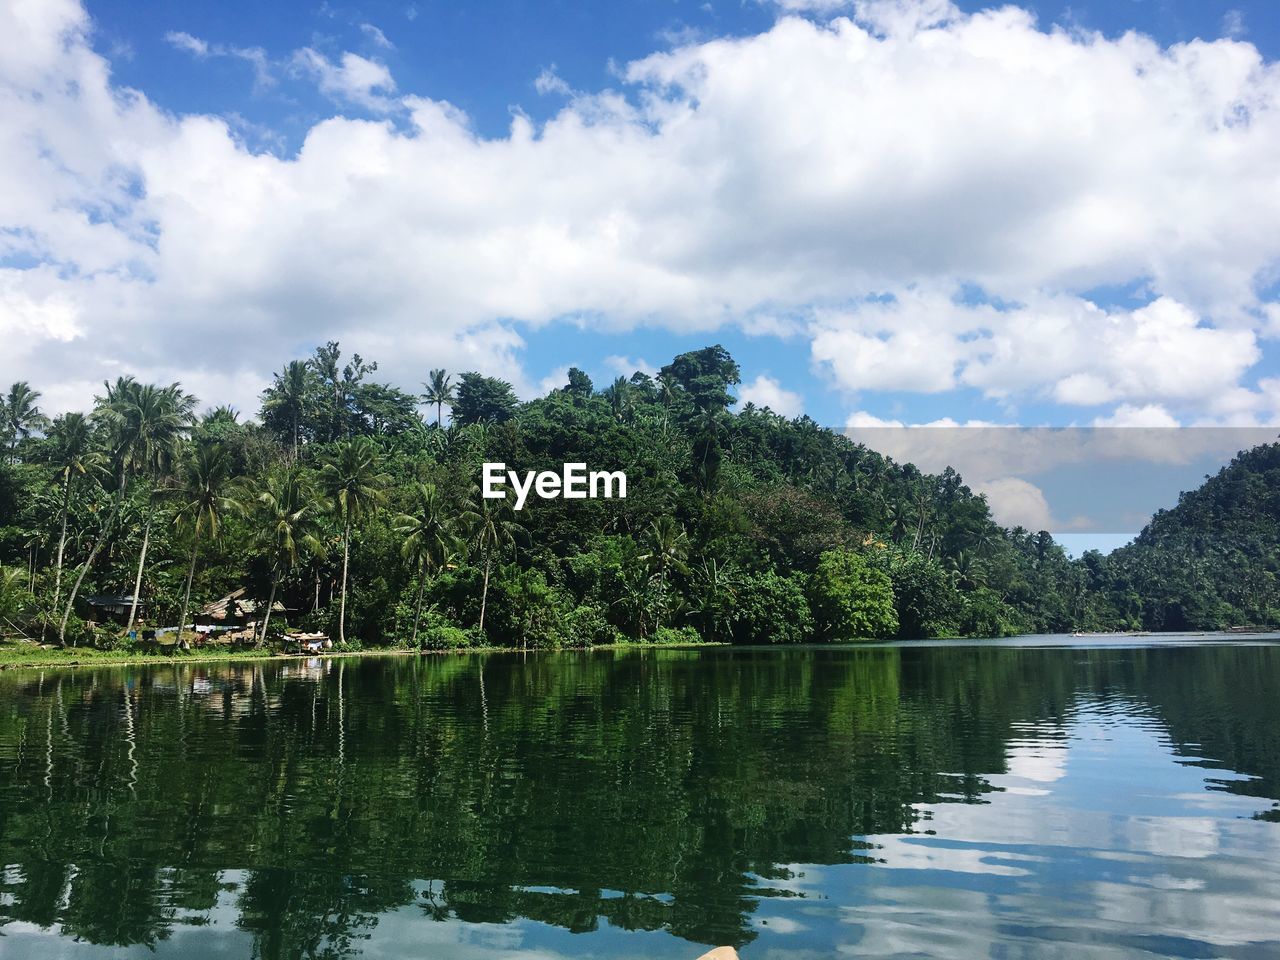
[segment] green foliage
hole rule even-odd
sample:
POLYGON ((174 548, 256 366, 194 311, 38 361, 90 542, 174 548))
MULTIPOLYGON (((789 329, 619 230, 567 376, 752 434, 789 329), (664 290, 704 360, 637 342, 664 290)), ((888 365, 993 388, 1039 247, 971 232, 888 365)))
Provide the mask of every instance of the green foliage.
POLYGON ((472 372, 429 371, 420 398, 376 380, 377 364, 328 344, 283 366, 265 393, 257 422, 223 407, 194 418, 194 400, 177 385, 110 382, 92 411, 43 420, 34 388, 20 382, 4 397, 6 430, 0 450, 0 565, 16 572, 26 596, 9 633, 108 644, 124 627, 86 606, 85 596, 138 594, 142 626, 170 626, 235 590, 276 614, 256 625, 260 643, 275 629, 316 629, 374 644, 458 646, 462 630, 469 644, 541 648, 652 640, 688 628, 712 642, 791 643, 813 638, 924 637, 1124 628, 1199 629, 1280 622, 1280 475, 1275 444, 1248 452, 1173 509, 1159 513, 1131 548, 1072 561, 1047 532, 999 528, 984 501, 950 468, 934 476, 891 460, 805 418, 789 419, 751 405, 728 412, 741 371, 722 346, 690 351, 671 360, 656 378, 637 372, 598 391, 583 370, 569 370, 566 384, 523 404, 506 382, 472 372), (510 501, 481 499, 476 488, 482 462, 498 460, 520 470, 556 470, 566 461, 627 472, 627 499, 533 501, 517 515, 510 501))
POLYGON ((469 372, 461 376, 452 410, 452 422, 460 425, 484 423, 500 424, 511 420, 515 413, 518 402, 514 394, 511 384, 505 381, 469 372))
POLYGON ((735 613, 732 638, 735 643, 756 644, 800 643, 813 636, 814 621, 805 592, 804 578, 798 575, 782 576, 770 569, 746 576, 737 581, 734 601, 735 613))
POLYGON ((809 598, 818 636, 833 641, 888 638, 897 634, 899 625, 891 579, 882 567, 871 562, 865 554, 848 550, 836 550, 823 553, 809 582, 809 598))
POLYGON ((886 575, 892 587, 897 623, 896 636, 905 639, 917 639, 956 636, 959 631, 958 623, 964 600, 956 589, 951 575, 936 561, 915 551, 894 547, 872 549, 867 555, 872 565, 886 575))
POLYGON ((963 596, 956 623, 960 635, 970 637, 1005 637, 1027 632, 1025 625, 1021 623, 1018 614, 993 591, 984 587, 963 596))
POLYGON ((437 612, 433 610, 428 612, 424 618, 420 638, 421 650, 452 650, 463 649, 474 645, 475 637, 464 628, 447 619, 437 612))
POLYGON ((651 640, 656 644, 669 645, 674 644, 691 645, 704 642, 697 630, 690 626, 676 628, 663 626, 656 629, 651 640))

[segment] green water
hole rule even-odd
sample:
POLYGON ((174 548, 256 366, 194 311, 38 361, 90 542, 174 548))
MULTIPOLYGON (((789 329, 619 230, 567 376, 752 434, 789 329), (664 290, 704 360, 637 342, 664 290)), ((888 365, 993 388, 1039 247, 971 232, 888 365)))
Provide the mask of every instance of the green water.
POLYGON ((530 656, 339 659, 227 665, 12 671, 0 675, 0 957, 99 957, 694 958, 705 944, 734 944, 749 958, 888 957, 1280 957, 1280 645, 1167 642, 1132 649, 1058 642, 1043 644, 566 653, 530 656))

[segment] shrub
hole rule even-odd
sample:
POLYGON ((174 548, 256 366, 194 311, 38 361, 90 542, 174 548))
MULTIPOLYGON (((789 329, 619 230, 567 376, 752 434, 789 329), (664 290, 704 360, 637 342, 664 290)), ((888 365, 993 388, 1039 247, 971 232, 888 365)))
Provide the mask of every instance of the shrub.
POLYGON ((912 550, 899 548, 888 548, 875 552, 871 557, 872 565, 886 574, 891 584, 898 622, 896 634, 899 638, 913 639, 955 636, 959 633, 959 621, 963 600, 950 574, 936 561, 912 550))
POLYGON ((663 626, 657 628, 650 638, 650 642, 656 644, 696 644, 701 643, 702 639, 695 628, 688 626, 678 628, 663 626))
POLYGON ((865 555, 846 550, 836 550, 823 553, 809 584, 810 603, 818 635, 828 640, 880 639, 894 636, 898 630, 898 616, 895 609, 893 589, 888 574, 870 563, 865 555))
POLYGON ((458 625, 435 609, 430 609, 423 612, 418 635, 420 649, 428 650, 445 650, 462 649, 473 645, 471 633, 458 625))
POLYGON ((609 622, 603 609, 593 605, 581 605, 576 607, 566 615, 563 627, 564 641, 570 645, 584 645, 591 646, 617 643, 621 636, 618 630, 609 622))
POLYGON ((1017 612, 1008 606, 995 591, 982 587, 965 596, 959 619, 959 633, 968 637, 996 637, 1011 636, 1024 631, 1019 628, 1017 612))
POLYGON ((799 576, 781 576, 771 570, 743 577, 738 584, 734 601, 735 619, 732 634, 732 642, 749 644, 798 643, 811 637, 814 626, 812 613, 799 576))

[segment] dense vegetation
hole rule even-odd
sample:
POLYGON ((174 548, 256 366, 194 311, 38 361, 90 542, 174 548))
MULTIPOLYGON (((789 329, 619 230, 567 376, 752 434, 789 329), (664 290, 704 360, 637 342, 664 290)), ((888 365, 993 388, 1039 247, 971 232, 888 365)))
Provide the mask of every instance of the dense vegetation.
POLYGON ((1206 628, 1280 621, 1276 587, 1280 446, 1251 450, 1171 511, 1159 514, 1135 545, 1113 555, 1070 560, 1047 532, 1002 529, 953 469, 927 476, 803 418, 790 420, 752 405, 730 412, 739 367, 720 346, 682 354, 653 377, 638 372, 599 391, 580 369, 545 397, 521 404, 508 383, 473 372, 454 378, 436 369, 418 396, 372 379, 378 366, 329 344, 277 373, 254 422, 224 407, 196 416, 197 401, 177 384, 108 383, 92 411, 45 419, 30 384, 16 383, 3 400, 5 458, 0 480, 0 633, 78 644, 117 645, 132 627, 185 625, 199 605, 243 587, 269 609, 279 602, 287 611, 265 622, 254 641, 266 646, 287 627, 322 630, 344 646, 393 643, 417 647, 590 645, 623 640, 781 642, 1126 628, 1206 628), (628 473, 626 499, 532 501, 522 510, 478 495, 481 464, 488 460, 522 470, 558 470, 566 460, 628 473), (139 598, 123 625, 89 628, 82 599, 97 593, 139 598))

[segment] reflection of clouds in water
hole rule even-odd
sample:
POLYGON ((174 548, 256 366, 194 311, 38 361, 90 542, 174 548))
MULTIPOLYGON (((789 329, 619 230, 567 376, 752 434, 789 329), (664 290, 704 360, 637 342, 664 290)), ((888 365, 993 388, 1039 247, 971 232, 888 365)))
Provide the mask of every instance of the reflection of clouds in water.
POLYGON ((801 932, 809 929, 804 924, 791 918, 778 916, 769 918, 759 917, 753 918, 753 925, 757 927, 767 927, 770 932, 777 934, 792 934, 801 932))
POLYGON ((1280 870, 1280 829, 1250 817, 1270 801, 1208 789, 1215 782, 1236 777, 1232 772, 1197 765, 1174 753, 1160 724, 1150 715, 1115 701, 1085 705, 1070 715, 1065 726, 1019 727, 1007 749, 1005 773, 986 777, 993 789, 981 804, 945 803, 919 804, 929 835, 866 837, 877 846, 877 865, 831 867, 825 890, 848 884, 836 905, 811 904, 806 911, 849 956, 989 956, 1013 954, 1038 958, 1204 955, 1224 949, 1265 950, 1280 948, 1280 870))

